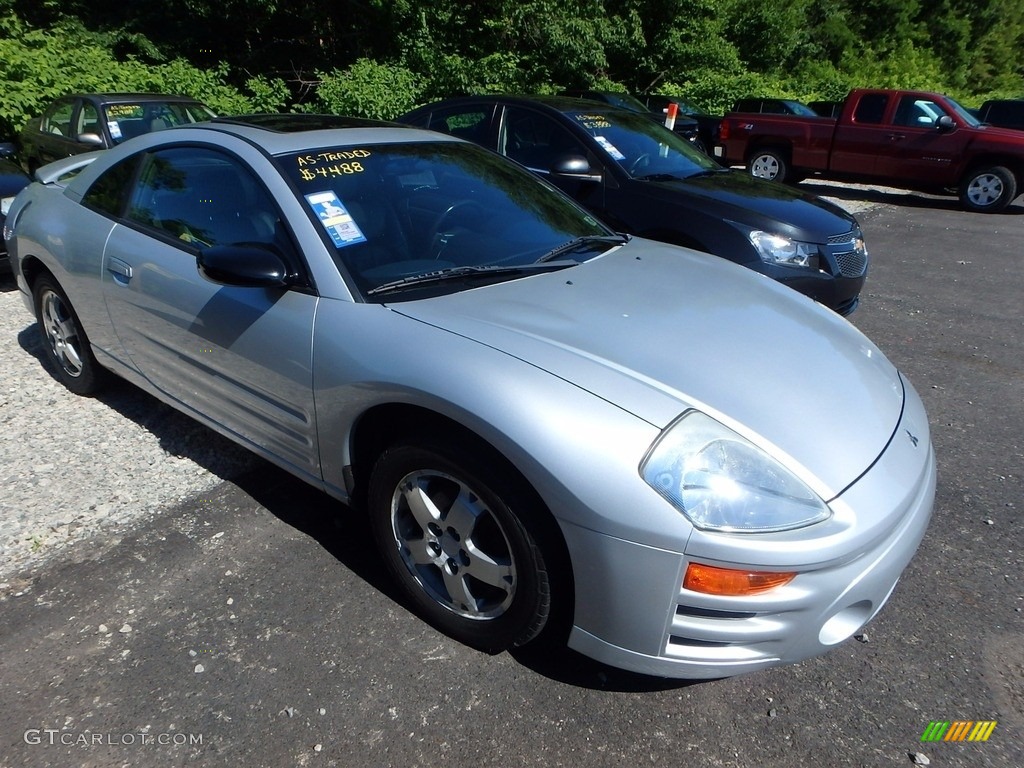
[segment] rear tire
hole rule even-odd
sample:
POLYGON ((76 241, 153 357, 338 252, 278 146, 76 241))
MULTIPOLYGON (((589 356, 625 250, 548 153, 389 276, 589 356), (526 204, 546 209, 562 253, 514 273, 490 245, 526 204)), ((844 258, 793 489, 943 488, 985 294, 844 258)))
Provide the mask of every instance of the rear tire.
POLYGON ((1017 179, 1010 170, 1001 166, 987 166, 973 169, 966 174, 959 189, 959 198, 965 209, 976 212, 991 213, 999 212, 1007 208, 1017 195, 1017 179))
POLYGON ((748 171, 752 176, 770 181, 787 182, 790 173, 786 159, 779 151, 772 149, 762 149, 754 152, 748 162, 748 171))
POLYGON ((527 643, 542 633, 551 611, 552 597, 548 569, 552 560, 543 544, 543 527, 535 524, 537 500, 518 477, 486 452, 436 437, 395 443, 379 457, 371 473, 367 498, 370 523, 380 552, 390 572, 422 616, 439 629, 464 644, 492 653, 527 643))
POLYGON ((37 321, 43 344, 45 356, 57 379, 69 390, 80 395, 91 395, 100 390, 107 380, 107 373, 96 360, 91 350, 91 345, 79 319, 62 288, 50 274, 43 274, 37 278, 33 286, 33 295, 37 321))

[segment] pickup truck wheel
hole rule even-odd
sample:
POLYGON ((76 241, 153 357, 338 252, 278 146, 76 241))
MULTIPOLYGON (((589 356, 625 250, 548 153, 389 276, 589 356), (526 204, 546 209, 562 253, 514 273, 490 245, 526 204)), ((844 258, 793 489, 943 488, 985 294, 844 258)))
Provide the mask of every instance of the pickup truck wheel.
POLYGON ((959 195, 961 202, 967 210, 990 213, 1002 211, 1010 204, 1017 195, 1016 178, 1010 170, 1001 166, 975 168, 965 176, 961 185, 959 195))
POLYGON ((777 150, 757 150, 750 158, 748 165, 748 171, 752 176, 772 181, 785 182, 788 177, 788 169, 786 161, 777 150))

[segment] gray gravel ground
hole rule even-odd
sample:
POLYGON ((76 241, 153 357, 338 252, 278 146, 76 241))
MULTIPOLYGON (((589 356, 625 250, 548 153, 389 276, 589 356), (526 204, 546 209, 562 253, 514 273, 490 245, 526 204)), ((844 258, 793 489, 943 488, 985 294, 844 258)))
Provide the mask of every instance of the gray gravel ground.
POLYGON ((117 381, 97 400, 71 394, 49 374, 41 362, 42 348, 36 325, 10 275, 0 274, 0 463, 0 591, 7 590, 14 575, 28 567, 34 568, 59 555, 74 556, 68 551, 72 544, 90 541, 82 557, 117 540, 129 527, 158 513, 160 509, 214 487, 223 478, 234 476, 257 463, 256 457, 130 385, 117 381), (162 441, 150 429, 155 423, 174 424, 174 428, 159 430, 162 441))

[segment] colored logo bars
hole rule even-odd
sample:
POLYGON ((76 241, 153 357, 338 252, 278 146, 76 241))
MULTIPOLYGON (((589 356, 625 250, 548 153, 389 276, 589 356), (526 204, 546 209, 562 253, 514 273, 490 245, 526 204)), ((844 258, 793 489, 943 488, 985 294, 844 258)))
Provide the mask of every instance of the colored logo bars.
POLYGON ((957 742, 970 741, 974 742, 987 741, 997 725, 997 721, 931 721, 921 736, 921 742, 953 741, 957 742))

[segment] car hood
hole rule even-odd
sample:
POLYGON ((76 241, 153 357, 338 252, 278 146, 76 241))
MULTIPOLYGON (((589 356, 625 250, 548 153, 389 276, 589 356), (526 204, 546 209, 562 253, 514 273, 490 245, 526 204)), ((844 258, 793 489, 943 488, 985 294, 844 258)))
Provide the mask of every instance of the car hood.
POLYGON ((677 205, 695 208, 704 214, 760 228, 810 242, 825 243, 830 236, 844 234, 858 226, 855 218, 835 204, 779 183, 756 178, 744 172, 723 169, 677 181, 636 181, 632 183, 646 186, 648 195, 673 196, 677 205))
POLYGON ((826 499, 834 497, 866 470, 884 449, 900 418, 904 394, 899 374, 871 342, 844 319, 799 294, 749 270, 708 255, 635 237, 629 244, 576 267, 434 298, 391 304, 393 311, 495 348, 568 381, 662 429, 689 407, 703 410, 787 462, 826 499))

